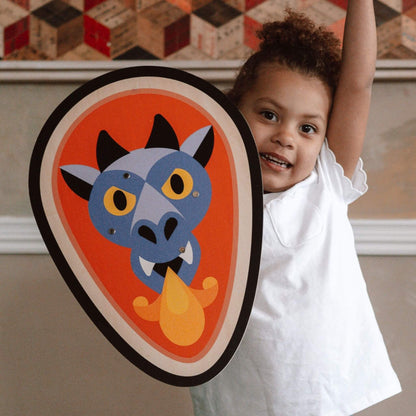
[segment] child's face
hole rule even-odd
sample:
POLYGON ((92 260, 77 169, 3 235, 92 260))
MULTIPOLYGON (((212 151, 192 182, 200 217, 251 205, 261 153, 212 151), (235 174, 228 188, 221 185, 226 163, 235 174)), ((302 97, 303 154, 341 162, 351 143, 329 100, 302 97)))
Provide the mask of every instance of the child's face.
POLYGON ((255 85, 243 96, 239 107, 250 127, 259 152, 264 190, 268 192, 277 192, 286 190, 309 176, 313 169, 325 137, 329 113, 332 99, 330 88, 319 79, 301 74, 281 66, 273 65, 267 65, 260 69, 255 85))

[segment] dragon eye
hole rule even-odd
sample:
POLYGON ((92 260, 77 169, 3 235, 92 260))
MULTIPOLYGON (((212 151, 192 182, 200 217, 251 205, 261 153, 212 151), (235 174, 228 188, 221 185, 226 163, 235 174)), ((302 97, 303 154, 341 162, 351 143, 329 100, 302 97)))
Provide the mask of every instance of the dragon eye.
POLYGON ((122 216, 127 214, 131 212, 135 205, 136 201, 136 196, 126 191, 114 186, 113 186, 106 191, 103 199, 105 208, 112 214, 118 216, 122 216))
POLYGON ((178 168, 174 170, 165 183, 161 188, 163 192, 168 198, 178 200, 182 199, 186 197, 191 193, 193 186, 193 180, 190 174, 186 171, 182 169, 178 168))

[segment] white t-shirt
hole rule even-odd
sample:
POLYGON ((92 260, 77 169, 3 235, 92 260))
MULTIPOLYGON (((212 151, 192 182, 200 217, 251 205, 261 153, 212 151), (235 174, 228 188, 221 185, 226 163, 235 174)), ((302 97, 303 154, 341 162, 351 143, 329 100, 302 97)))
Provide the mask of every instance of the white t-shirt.
POLYGON ((347 216, 348 205, 367 191, 366 176, 360 159, 352 180, 347 179, 325 140, 314 171, 308 178, 282 193, 264 195, 264 221, 262 254, 258 286, 250 320, 242 343, 227 367, 211 381, 203 385, 191 388, 195 416, 325 416, 350 415, 402 391, 400 384, 391 366, 370 302, 355 250, 353 232, 347 216))

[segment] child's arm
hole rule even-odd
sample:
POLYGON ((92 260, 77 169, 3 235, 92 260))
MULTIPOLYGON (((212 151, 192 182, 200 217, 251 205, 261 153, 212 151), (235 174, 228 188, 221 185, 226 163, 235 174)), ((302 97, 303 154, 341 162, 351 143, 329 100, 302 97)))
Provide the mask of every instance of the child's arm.
POLYGON ((345 175, 351 179, 361 153, 364 140, 371 98, 371 89, 374 75, 377 50, 377 44, 373 0, 349 0, 344 34, 342 63, 339 84, 335 93, 332 111, 328 125, 327 136, 330 148, 334 152, 338 162, 343 167, 345 175))

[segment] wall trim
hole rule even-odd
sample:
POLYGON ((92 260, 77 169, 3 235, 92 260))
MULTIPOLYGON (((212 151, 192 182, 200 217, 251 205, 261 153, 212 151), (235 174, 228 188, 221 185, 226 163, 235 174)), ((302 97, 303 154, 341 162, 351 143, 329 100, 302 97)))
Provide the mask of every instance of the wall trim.
MULTIPOLYGON (((378 220, 366 219, 356 219, 351 221, 355 235, 357 251, 359 255, 373 256, 389 256, 416 255, 416 219, 404 219, 392 220, 382 219, 378 220)), ((33 217, 22 217, 0 216, 0 254, 47 254, 48 252, 33 217)))
POLYGON ((0 254, 47 254, 48 252, 42 238, 35 221, 34 217, 22 217, 0 216, 0 254))
POLYGON ((416 255, 416 219, 402 219, 392 220, 382 219, 378 220, 372 219, 357 219, 351 221, 354 232, 357 252, 361 255, 416 255))
POLYGON ((132 60, 130 61, 0 61, 0 83, 55 83, 59 84, 66 83, 83 83, 110 71, 133 66, 164 66, 177 68, 189 72, 214 84, 228 84, 232 82, 236 75, 236 73, 242 62, 237 60, 225 61, 166 61, 156 60, 136 61, 132 60))
MULTIPOLYGON (((153 65, 173 67, 187 71, 217 85, 228 84, 232 83, 241 64, 242 60, 218 60, 196 61, 178 61, 156 60, 138 61, 133 60, 129 61, 0 61, 0 83, 37 83, 41 82, 48 83, 83 83, 112 70, 138 65, 153 65)), ((416 80, 416 60, 378 60, 376 66, 375 81, 407 81, 416 80)))

